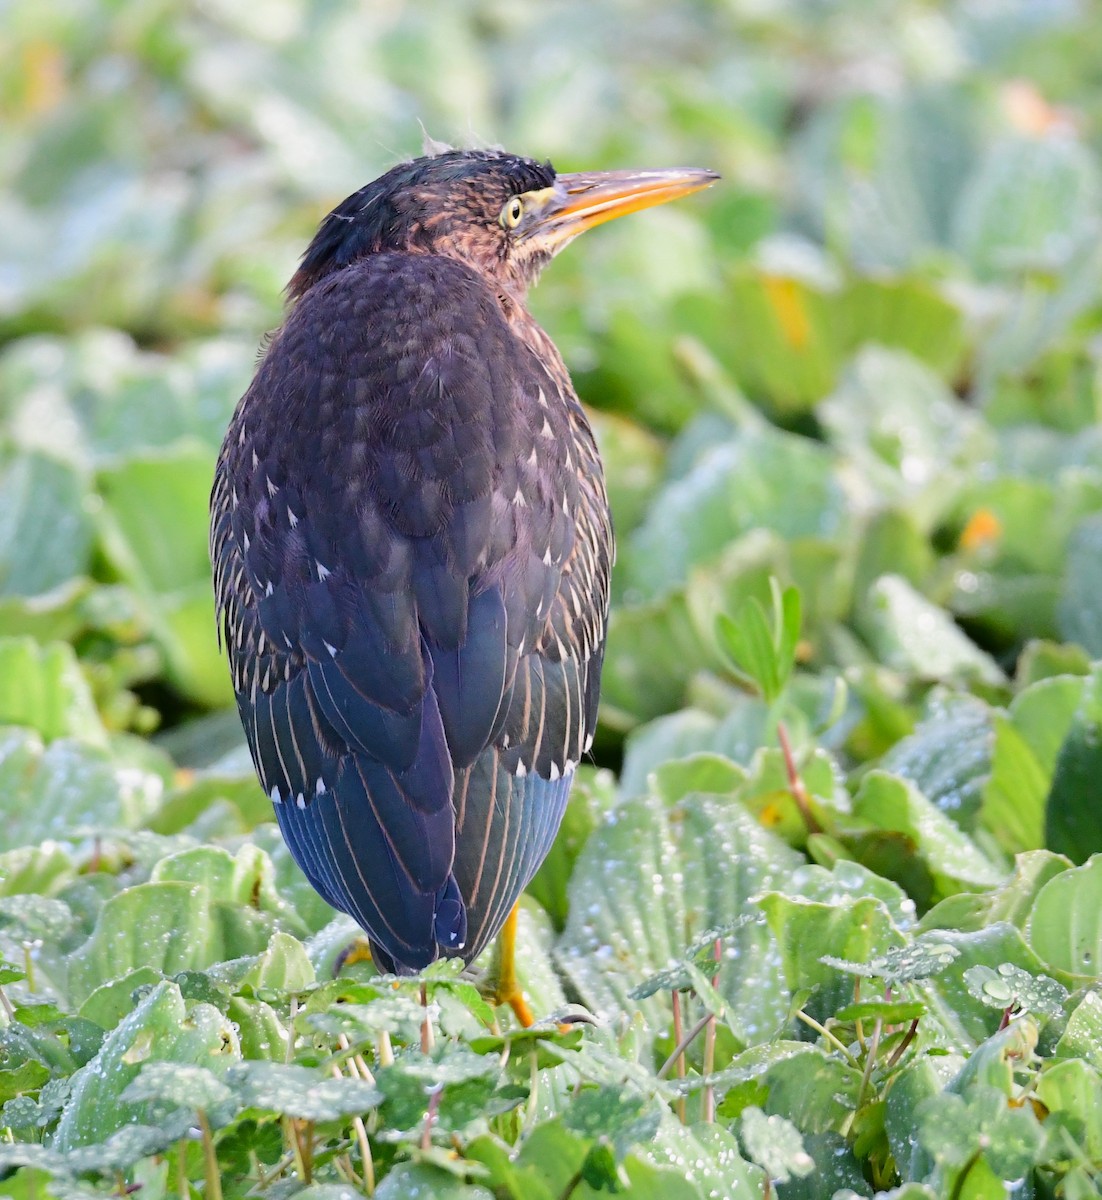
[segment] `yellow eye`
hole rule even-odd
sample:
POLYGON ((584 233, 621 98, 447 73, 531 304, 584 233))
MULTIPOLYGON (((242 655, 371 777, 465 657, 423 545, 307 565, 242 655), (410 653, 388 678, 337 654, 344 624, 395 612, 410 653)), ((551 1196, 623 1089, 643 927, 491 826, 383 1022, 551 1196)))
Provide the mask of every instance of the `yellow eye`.
POLYGON ((524 212, 524 205, 522 199, 518 196, 514 196, 507 201, 501 212, 499 220, 504 229, 515 229, 520 222, 524 212))

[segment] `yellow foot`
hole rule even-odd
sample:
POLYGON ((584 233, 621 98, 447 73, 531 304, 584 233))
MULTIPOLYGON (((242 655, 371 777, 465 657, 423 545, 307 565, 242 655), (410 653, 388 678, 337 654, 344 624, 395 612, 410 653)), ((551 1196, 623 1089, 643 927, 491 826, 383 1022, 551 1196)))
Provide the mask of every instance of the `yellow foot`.
POLYGON ((515 904, 503 927, 497 943, 494 968, 491 973, 492 985, 489 995, 490 1001, 496 1005, 507 1004, 513 1011, 519 1023, 526 1028, 534 1024, 535 1018, 524 996, 517 979, 515 967, 515 949, 518 915, 518 908, 515 904))
POLYGON ((340 953, 334 963, 333 972, 334 976, 339 975, 343 968, 361 962, 373 962, 368 940, 358 936, 346 949, 340 953))
POLYGON ((494 992, 493 1001, 497 1005, 506 1004, 511 1008, 520 1024, 527 1029, 535 1023, 535 1018, 524 996, 519 987, 515 987, 510 992, 504 993, 499 989, 494 992))

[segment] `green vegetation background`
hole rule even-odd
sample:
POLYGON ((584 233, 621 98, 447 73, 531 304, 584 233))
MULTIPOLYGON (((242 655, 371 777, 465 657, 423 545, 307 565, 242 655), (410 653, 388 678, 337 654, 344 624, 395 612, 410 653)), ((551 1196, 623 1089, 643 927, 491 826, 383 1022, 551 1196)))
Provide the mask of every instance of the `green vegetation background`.
POLYGON ((22 1200, 114 1195, 471 1198, 817 1196, 973 1197, 1098 1195, 1102 1173, 1102 819, 1102 24, 1088 0, 845 0, 382 4, 335 0, 8 0, 0 30, 0 1193, 22 1200), (556 848, 524 903, 521 949, 526 988, 541 1015, 586 1005, 599 1024, 521 1033, 444 966, 428 973, 434 1046, 423 1047, 417 985, 378 984, 363 964, 330 978, 351 930, 310 891, 282 848, 244 750, 215 636, 206 547, 207 498, 216 448, 299 254, 327 208, 422 144, 422 125, 434 138, 548 157, 561 168, 700 164, 725 177, 709 194, 589 234, 549 269, 532 305, 565 354, 603 445, 620 542, 599 739, 556 848))

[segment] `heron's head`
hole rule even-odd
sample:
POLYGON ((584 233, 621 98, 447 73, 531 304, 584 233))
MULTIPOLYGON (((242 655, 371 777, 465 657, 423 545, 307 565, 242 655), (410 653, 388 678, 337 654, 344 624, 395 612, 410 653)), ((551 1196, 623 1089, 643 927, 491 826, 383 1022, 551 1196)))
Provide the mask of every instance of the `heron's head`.
POLYGON ((607 220, 683 196, 713 183, 719 175, 703 169, 629 170, 558 174, 551 165, 499 151, 450 151, 400 164, 343 201, 324 219, 288 289, 293 298, 302 295, 318 280, 373 253, 396 250, 439 254, 461 259, 508 291, 523 293, 549 260, 580 233, 607 220))

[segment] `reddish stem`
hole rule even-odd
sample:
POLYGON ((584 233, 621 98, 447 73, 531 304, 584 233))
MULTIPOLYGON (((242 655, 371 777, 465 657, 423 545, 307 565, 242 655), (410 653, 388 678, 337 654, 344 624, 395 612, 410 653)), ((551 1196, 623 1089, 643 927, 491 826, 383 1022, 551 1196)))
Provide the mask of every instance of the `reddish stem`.
POLYGON ((811 810, 810 795, 799 773, 786 728, 783 722, 778 722, 777 731, 778 739, 784 759, 788 786, 809 835, 823 832, 811 810))

